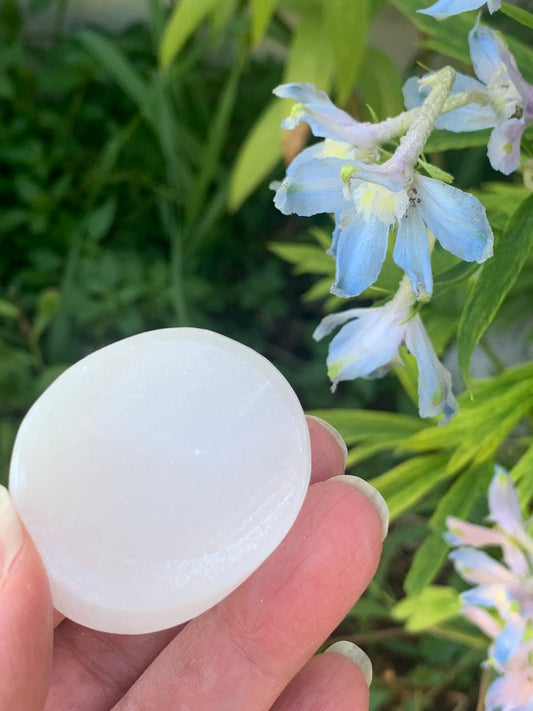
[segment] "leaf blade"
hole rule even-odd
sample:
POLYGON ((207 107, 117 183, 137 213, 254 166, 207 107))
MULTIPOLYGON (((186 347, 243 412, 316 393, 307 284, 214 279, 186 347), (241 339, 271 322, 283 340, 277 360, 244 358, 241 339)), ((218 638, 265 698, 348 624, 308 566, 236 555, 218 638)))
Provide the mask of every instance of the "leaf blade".
POLYGON ((469 383, 469 366, 472 353, 495 316, 501 304, 514 284, 533 245, 533 195, 525 199, 511 218, 506 229, 495 246, 494 255, 483 267, 479 277, 468 296, 458 327, 457 345, 459 356, 459 363, 465 382, 469 383))

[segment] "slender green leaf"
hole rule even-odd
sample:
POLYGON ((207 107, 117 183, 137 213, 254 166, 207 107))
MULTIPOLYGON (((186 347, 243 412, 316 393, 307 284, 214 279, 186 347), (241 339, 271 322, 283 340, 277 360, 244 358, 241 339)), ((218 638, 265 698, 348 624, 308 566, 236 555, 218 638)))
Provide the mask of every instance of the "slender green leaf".
POLYGON ((427 424, 419 418, 396 413, 365 410, 345 409, 339 408, 337 409, 326 409, 314 410, 310 413, 325 420, 334 426, 341 434, 348 444, 353 443, 377 436, 407 437, 425 428, 427 424))
POLYGON ((187 214, 189 220, 193 218, 204 201, 210 183, 215 175, 230 123, 235 104, 239 82, 244 64, 244 52, 241 51, 234 60, 219 101, 202 154, 201 169, 188 199, 187 214))
POLYGON ((529 516, 531 501, 533 497, 533 445, 527 450, 511 470, 510 474, 514 482, 517 482, 517 491, 520 501, 522 510, 526 516, 529 516))
POLYGON ((101 35, 89 30, 85 30, 78 35, 78 39, 88 52, 116 82, 138 107, 142 107, 147 99, 148 95, 148 87, 126 56, 115 43, 101 35))
POLYGON ((404 109, 403 97, 401 89, 402 83, 402 76, 396 64, 386 52, 374 47, 368 47, 362 61, 364 71, 360 71, 357 80, 357 88, 362 102, 371 107, 376 114, 379 121, 398 114, 404 109))
POLYGON ((334 262, 330 256, 326 254, 322 248, 317 246, 308 244, 282 243, 271 243, 267 246, 271 251, 286 261, 294 265, 294 274, 329 274, 333 277, 335 269, 334 262))
POLYGON ((411 458, 398 465, 384 474, 372 479, 370 483, 384 496, 389 507, 391 520, 410 508, 425 495, 438 483, 452 476, 447 467, 448 456, 439 454, 411 458))
POLYGON ((322 41, 329 44, 329 48, 335 62, 335 80, 339 103, 344 104, 349 96, 360 70, 363 57, 364 56, 369 15, 369 0, 323 0, 324 31, 322 41))
POLYGON ((501 5, 501 10, 504 14, 513 19, 519 23, 533 30, 533 14, 522 8, 516 6, 504 1, 501 5))
POLYGON ((330 49, 324 39, 324 25, 322 15, 318 12, 309 10, 302 17, 293 39, 284 75, 284 82, 312 82, 320 89, 328 91, 330 86, 334 69, 333 61, 330 49))
MULTIPOLYGON (((448 18, 445 22, 439 21, 428 15, 417 13, 424 5, 420 0, 393 0, 393 3, 401 13, 405 15, 424 35, 435 38, 433 42, 426 42, 423 46, 438 46, 444 55, 451 56, 462 61, 469 63, 470 61, 468 46, 468 33, 472 27, 473 22, 472 15, 466 13, 448 18)), ((429 1, 425 5, 433 4, 429 1)))
POLYGON ((472 353, 484 333, 492 321, 505 297, 514 284, 529 253, 533 244, 533 194, 521 204, 510 220, 507 228, 496 243, 493 257, 484 265, 478 278, 468 297, 459 323, 457 344, 459 356, 459 362, 465 382, 469 382, 469 366, 472 353))
POLYGON ((256 46, 260 43, 268 27, 269 22, 277 7, 280 0, 250 0, 252 20, 252 43, 256 46))
POLYGON ((440 287, 449 286, 460 283, 466 280, 475 273, 475 271, 480 267, 474 263, 460 262, 449 269, 445 271, 435 275, 434 287, 440 287))
POLYGON ((453 175, 431 164, 420 158, 419 157, 418 163, 426 172, 429 176, 437 180, 447 183, 452 183, 454 179, 453 175))
POLYGON ((215 6, 219 2, 224 0, 182 0, 176 4, 164 30, 161 42, 159 56, 160 65, 164 68, 168 67, 174 58, 179 52, 187 40, 194 32, 215 6))
MULTIPOLYGON (((229 206, 231 210, 236 210, 278 163, 282 155, 281 140, 282 133, 280 126, 282 118, 288 113, 291 102, 274 100, 261 115, 252 128, 240 149, 234 165, 230 181, 229 206)), ((319 88, 328 90, 332 74, 332 60, 323 41, 323 24, 319 13, 311 9, 304 14, 293 39, 284 77, 285 82, 308 81, 316 84, 319 88)))
POLYGON ((274 100, 267 107, 259 117, 246 138, 240 149, 232 171, 229 196, 229 208, 233 211, 237 209, 274 168, 281 158, 280 124, 284 114, 282 101, 274 100))
POLYGON ((449 150, 457 150, 465 148, 481 146, 486 146, 490 137, 490 130, 473 131, 459 134, 441 129, 433 131, 424 148, 424 153, 442 152, 449 150))
POLYGON ((429 523, 430 527, 433 531, 417 551, 403 587, 408 595, 417 595, 436 578, 446 558, 449 548, 443 537, 446 519, 450 514, 462 518, 466 518, 470 512, 480 489, 485 492, 494 470, 493 463, 486 464, 478 469, 469 468, 460 475, 456 479, 440 500, 429 523))

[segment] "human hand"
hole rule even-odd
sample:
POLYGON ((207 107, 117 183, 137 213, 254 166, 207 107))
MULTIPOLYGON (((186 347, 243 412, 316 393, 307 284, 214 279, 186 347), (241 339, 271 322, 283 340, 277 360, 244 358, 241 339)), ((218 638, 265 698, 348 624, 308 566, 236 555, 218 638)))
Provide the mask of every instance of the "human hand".
POLYGON ((351 477, 331 481, 344 472, 344 454, 335 437, 316 420, 309 418, 312 450, 311 486, 299 516, 283 542, 252 576, 218 605, 180 627, 145 635, 122 635, 108 634, 84 628, 69 620, 60 621, 53 633, 53 611, 47 579, 36 549, 11 506, 8 494, 0 487, 0 711, 236 711, 364 711, 368 706, 368 687, 362 670, 345 655, 335 652, 311 656, 336 627, 368 585, 377 567, 386 524, 384 504, 370 502, 373 490, 361 484, 367 496, 346 481, 359 482, 351 477))

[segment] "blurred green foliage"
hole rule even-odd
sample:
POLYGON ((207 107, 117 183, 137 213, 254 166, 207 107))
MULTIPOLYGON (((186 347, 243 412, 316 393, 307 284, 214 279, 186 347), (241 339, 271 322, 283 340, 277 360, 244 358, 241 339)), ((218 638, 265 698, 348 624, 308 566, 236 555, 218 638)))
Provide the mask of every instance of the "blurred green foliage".
MULTIPOLYGON (((446 562, 447 548, 441 536, 447 513, 479 520, 485 513, 483 498, 495 458, 510 468, 526 511, 533 495, 531 414, 533 409, 533 371, 530 363, 507 368, 493 352, 487 336, 520 323, 533 294, 531 198, 519 175, 503 180, 489 169, 485 156, 486 132, 456 136, 439 130, 430 138, 425 159, 455 177, 455 184, 472 190, 485 205, 496 236, 496 259, 483 266, 462 264, 442 250, 434 252, 435 296, 422 315, 439 355, 457 339, 464 378, 474 349, 480 343, 493 363, 494 376, 470 382, 471 393, 460 395, 460 414, 445 428, 417 418, 417 371, 413 358, 404 352, 405 366, 383 381, 355 381, 330 394, 324 364, 328 345, 310 338, 322 312, 338 309, 342 301, 328 294, 335 263, 324 253, 330 241, 331 219, 323 216, 313 223, 275 213, 267 185, 283 175, 282 155, 288 159, 306 144, 306 132, 283 133, 278 124, 291 105, 271 97, 271 88, 285 81, 313 81, 360 119, 382 118, 402 111, 401 82, 441 53, 469 71, 466 35, 474 20, 471 12, 443 23, 415 13, 420 0, 182 0, 171 12, 148 0, 149 21, 114 35, 92 29, 65 34, 59 24, 43 38, 28 32, 14 0, 0 0, 0 479, 5 482, 12 443, 21 418, 38 395, 68 364, 108 342, 151 328, 189 324, 223 332, 263 352, 286 373, 305 405, 334 424, 349 443, 349 469, 372 480, 387 498, 394 522, 375 582, 336 633, 364 645, 375 662, 372 709, 475 708, 484 640, 456 615, 458 581, 446 562), (397 26, 415 34, 399 48, 410 54, 401 68, 389 41, 397 26)), ((389 254, 378 282, 360 297, 365 303, 392 295, 401 275, 389 254)), ((525 76, 532 81, 533 56, 522 27, 510 42, 525 76)), ((531 335, 531 324, 525 326, 524 344, 531 335)))

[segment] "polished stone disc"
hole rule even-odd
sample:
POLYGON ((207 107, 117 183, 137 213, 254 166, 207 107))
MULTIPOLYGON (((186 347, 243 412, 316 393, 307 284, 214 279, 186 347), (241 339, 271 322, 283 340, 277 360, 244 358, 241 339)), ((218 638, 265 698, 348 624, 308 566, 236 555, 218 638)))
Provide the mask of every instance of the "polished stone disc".
POLYGON ((50 386, 28 412, 17 435, 10 469, 10 488, 15 507, 35 541, 49 575, 55 608, 82 625, 109 632, 140 633, 166 628, 192 618, 218 602, 241 583, 268 557, 288 532, 302 504, 310 476, 309 436, 302 408, 287 381, 265 358, 243 345, 215 333, 199 329, 179 328, 146 332, 109 345, 73 365, 50 386))

